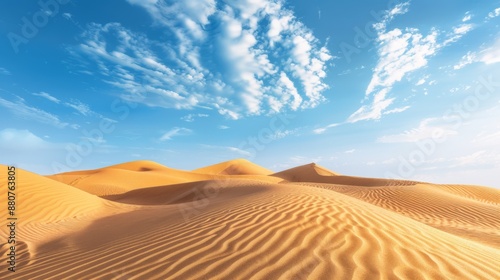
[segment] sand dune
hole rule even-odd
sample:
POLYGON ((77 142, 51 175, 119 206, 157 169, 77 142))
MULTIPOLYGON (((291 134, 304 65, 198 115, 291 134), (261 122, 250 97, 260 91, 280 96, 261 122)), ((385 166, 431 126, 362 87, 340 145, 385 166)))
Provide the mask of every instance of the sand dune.
POLYGON ((198 173, 207 174, 230 175, 269 175, 273 173, 272 171, 243 159, 235 159, 237 160, 232 160, 213 165, 208 166, 201 168, 193 170, 193 172, 198 173))
MULTIPOLYGON (((154 162, 142 160, 115 165, 99 169, 64 173, 48 176, 47 177, 75 187, 95 195, 102 197, 106 196, 111 197, 142 188, 148 188, 172 185, 181 185, 188 186, 197 184, 187 184, 210 180, 223 180, 229 175, 239 175, 238 178, 243 179, 257 179, 270 182, 279 182, 279 178, 261 175, 263 173, 273 173, 245 160, 235 160, 199 169, 193 172, 175 169, 164 166, 154 162), (226 174, 230 171, 236 174, 226 174)), ((174 189, 177 187, 173 186, 170 189, 174 189)))
POLYGON ((417 184, 417 182, 401 180, 394 180, 348 176, 340 175, 329 170, 314 163, 296 167, 280 172, 271 175, 271 176, 284 179, 289 182, 311 182, 322 183, 337 184, 359 186, 376 186, 399 185, 412 185, 417 184))
MULTIPOLYGON (((16 209, 15 213, 18 218, 16 222, 18 230, 16 234, 19 239, 21 263, 25 262, 29 256, 35 254, 38 246, 55 238, 84 228, 98 218, 125 211, 126 208, 133 209, 127 205, 118 205, 78 189, 21 169, 17 169, 17 188, 15 192, 16 196, 16 209)), ((7 205, 7 180, 6 176, 0 176, 0 201, 3 205, 7 205)), ((2 237, 7 235, 8 227, 2 226, 0 230, 2 237)), ((1 250, 2 256, 7 247, 5 243, 1 250)), ((6 166, 0 164, 0 169, 7 170, 6 166)), ((2 218, 7 215, 7 211, 2 211, 2 218)))
POLYGON ((121 194, 134 189, 165 185, 185 183, 212 179, 217 177, 189 172, 166 167, 150 161, 135 161, 122 164, 115 165, 99 169, 64 173, 48 176, 50 178, 86 191, 86 192, 100 196, 121 194))
MULTIPOLYGON (((500 262, 499 230, 500 226, 498 190, 481 187, 430 184, 343 176, 312 164, 267 176, 264 170, 241 160, 215 165, 190 172, 173 169, 145 160, 89 171, 74 172, 51 176, 60 182, 20 170, 20 217, 24 221, 18 228, 20 238, 18 271, 14 274, 6 271, 4 260, 0 264, 0 279, 498 279, 500 262)), ((5 193, 1 193, 0 203, 5 203, 5 193)), ((6 179, 1 176, 0 183, 5 186, 6 179)), ((5 245, 0 253, 5 256, 5 245)))

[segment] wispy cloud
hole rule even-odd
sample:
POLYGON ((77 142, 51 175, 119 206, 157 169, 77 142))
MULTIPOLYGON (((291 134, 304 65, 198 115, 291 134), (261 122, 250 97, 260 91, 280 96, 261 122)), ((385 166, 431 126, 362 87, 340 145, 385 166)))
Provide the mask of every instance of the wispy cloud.
POLYGON ((0 67, 0 74, 3 75, 11 75, 10 71, 4 68, 0 67))
POLYGON ((377 141, 381 143, 395 143, 416 142, 420 141, 424 139, 434 139, 438 138, 437 141, 441 141, 447 137, 452 135, 456 135, 457 131, 451 128, 449 123, 444 122, 441 118, 428 118, 421 121, 418 127, 398 134, 388 135, 380 137, 377 141))
POLYGON ((500 39, 496 39, 498 40, 494 43, 494 45, 482 51, 479 56, 479 60, 484 63, 486 64, 490 64, 499 63, 500 61, 500 39))
POLYGON ((196 118, 205 118, 210 116, 207 114, 203 114, 199 113, 201 114, 189 114, 185 116, 181 117, 181 120, 188 122, 194 122, 196 118))
POLYGON ((70 102, 66 102, 65 105, 71 108, 72 108, 82 115, 84 116, 88 116, 92 114, 96 114, 90 109, 89 105, 85 104, 78 100, 74 100, 70 102))
POLYGON ((452 67, 456 70, 459 70, 472 63, 481 62, 485 64, 492 64, 500 62, 500 39, 496 39, 498 40, 491 46, 479 51, 475 52, 470 51, 462 57, 460 61, 452 67))
POLYGON ((0 105, 10 110, 14 114, 20 117, 51 125, 60 128, 68 127, 68 123, 62 122, 57 116, 40 109, 30 106, 25 103, 24 99, 20 98, 14 102, 6 100, 0 97, 0 105))
MULTIPOLYGON (((75 99, 68 101, 62 101, 46 92, 41 92, 39 93, 33 93, 33 95, 44 98, 48 100, 57 104, 60 104, 66 107, 73 109, 81 115, 87 117, 92 116, 107 120, 114 123, 116 121, 105 117, 102 115, 92 110, 89 105, 84 103, 79 100, 75 99)), ((71 124, 73 125, 69 126, 75 129, 78 129, 80 126, 76 124, 71 124)))
POLYGON ((27 130, 22 130, 9 128, 5 128, 7 129, 0 130, 0 143, 2 143, 2 146, 19 149, 27 149, 25 148, 34 149, 45 149, 50 148, 53 144, 46 142, 46 141, 27 130))
POLYGON ((462 22, 467 22, 471 20, 472 19, 472 15, 468 10, 464 16, 462 20, 462 22))
POLYGON ((321 93, 329 86, 322 81, 326 76, 326 63, 333 58, 328 50, 312 33, 281 1, 262 0, 258 1, 234 1, 218 2, 211 0, 196 1, 196 5, 188 1, 173 3, 166 1, 146 1, 128 0, 133 4, 142 7, 150 14, 155 23, 153 27, 174 34, 167 42, 159 42, 129 30, 116 23, 103 25, 93 24, 83 36, 85 42, 70 50, 83 61, 90 57, 106 82, 121 89, 126 93, 123 98, 152 106, 181 109, 189 109, 200 106, 215 109, 221 114, 233 119, 249 115, 255 115, 314 107, 325 100, 321 93), (108 44, 112 40, 115 44, 108 44))
POLYGON ((185 128, 179 127, 175 127, 169 131, 165 133, 160 137, 160 141, 163 141, 172 140, 173 137, 179 136, 190 135, 192 132, 192 130, 185 128))
POLYGON ((390 114, 396 113, 400 113, 405 111, 409 109, 411 107, 409 106, 403 106, 405 107, 401 107, 389 110, 384 112, 385 115, 390 114))
POLYGON ((440 33, 437 29, 433 28, 427 35, 423 35, 417 28, 408 28, 404 29, 396 28, 388 31, 387 27, 394 17, 398 15, 403 15, 409 11, 409 2, 396 5, 392 10, 387 11, 382 21, 374 25, 378 35, 376 41, 379 59, 377 64, 373 70, 373 74, 370 82, 365 91, 366 99, 372 97, 370 104, 363 105, 346 120, 351 123, 366 120, 379 120, 387 109, 392 113, 403 112, 399 109, 389 110, 390 105, 395 101, 395 97, 388 97, 392 87, 410 73, 422 68, 426 66, 430 57, 434 56, 440 49, 458 40, 472 29, 472 25, 464 23, 454 27, 452 31, 447 33, 443 41, 439 42, 438 37, 440 33))
POLYGON ((463 56, 458 64, 454 65, 453 69, 457 70, 461 69, 470 64, 475 62, 477 58, 475 53, 469 51, 466 55, 463 56))
POLYGON ((245 150, 240 149, 235 147, 225 147, 225 149, 230 150, 228 151, 234 152, 243 156, 247 157, 251 157, 252 155, 251 153, 245 150))
POLYGON ((269 139, 275 141, 284 138, 288 136, 297 134, 298 130, 299 129, 296 129, 292 130, 278 130, 274 131, 270 136, 269 134, 269 139))
POLYGON ((34 96, 38 96, 46 99, 52 102, 59 104, 60 102, 60 100, 53 96, 48 93, 44 92, 39 92, 41 93, 33 93, 34 96))
POLYGON ((313 131, 314 134, 323 134, 324 132, 330 128, 336 127, 342 124, 340 123, 334 123, 327 125, 327 126, 315 129, 313 131))
POLYGON ((237 154, 237 155, 245 157, 252 157, 254 156, 251 152, 244 150, 231 146, 222 146, 210 145, 202 144, 201 146, 205 149, 211 149, 223 151, 237 154))

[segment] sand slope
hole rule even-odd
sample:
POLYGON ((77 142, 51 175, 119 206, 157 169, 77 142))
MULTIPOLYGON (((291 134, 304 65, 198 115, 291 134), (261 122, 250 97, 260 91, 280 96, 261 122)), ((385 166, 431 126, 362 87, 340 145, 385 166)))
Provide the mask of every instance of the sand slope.
MULTIPOLYGON (((16 232, 21 250, 20 262, 25 262, 29 256, 35 254, 39 245, 61 236, 84 228, 98 218, 132 209, 130 206, 116 204, 75 188, 30 172, 20 169, 16 169, 16 208, 15 213, 17 228, 16 232)), ((7 176, 0 176, 0 205, 7 206, 7 176)), ((7 235, 7 227, 1 226, 0 231, 2 238, 7 235)), ((6 251, 7 247, 5 243, 0 250, 2 257, 6 251)), ((7 213, 6 209, 2 211, 2 220, 6 221, 7 213)), ((0 165, 0 170, 7 170, 6 165, 0 165)))
POLYGON ((100 196, 121 194, 134 189, 165 185, 185 183, 206 180, 214 178, 214 176, 189 172, 166 167, 151 161, 135 161, 122 164, 115 165, 99 169, 64 173, 53 175, 47 177, 66 184, 74 186, 87 192, 93 194, 100 196))
POLYGON ((272 171, 243 159, 236 159, 204 167, 193 170, 193 172, 198 173, 207 174, 230 175, 269 175, 273 173, 272 171))
MULTIPOLYGON (((19 173, 29 179, 21 183, 26 191, 23 217, 33 223, 31 228, 26 225, 19 228, 20 233, 31 238, 19 248, 24 258, 15 274, 6 273, 4 262, 0 263, 0 279, 498 279, 500 263, 499 232, 500 227, 498 190, 488 188, 448 185, 441 185, 341 176, 348 184, 324 183, 339 175, 310 165, 275 175, 274 179, 262 179, 264 175, 229 175, 203 180, 197 172, 182 174, 150 162, 138 162, 79 173, 64 174, 60 178, 76 185, 91 179, 93 185, 99 179, 111 181, 113 174, 128 177, 115 179, 116 187, 124 190, 99 197, 82 191, 92 185, 71 186, 24 171, 19 173), (54 223, 67 220, 79 221, 73 215, 80 215, 83 226, 63 234, 54 234, 53 239, 37 241, 35 236, 48 234, 37 229, 42 227, 42 221, 54 223), (153 185, 126 182, 150 180, 153 185), (175 183, 183 177, 197 181, 175 183), (56 204, 54 198, 69 202, 56 204), (156 186, 159 181, 173 183, 156 186), (29 247, 36 248, 36 253, 30 253, 29 247)), ((5 179, 0 177, 0 183, 5 184, 5 179)), ((69 225, 61 223, 63 229, 69 225)))
POLYGON ((270 175, 279 178, 289 182, 311 182, 322 183, 337 184, 359 186, 385 186, 393 184, 394 185, 412 185, 418 183, 412 181, 369 178, 340 175, 331 171, 314 163, 296 167, 270 175))

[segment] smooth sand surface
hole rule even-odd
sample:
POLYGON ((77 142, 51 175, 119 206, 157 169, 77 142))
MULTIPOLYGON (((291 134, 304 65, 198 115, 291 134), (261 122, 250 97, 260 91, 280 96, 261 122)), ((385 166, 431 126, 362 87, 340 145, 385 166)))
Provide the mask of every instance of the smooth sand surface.
MULTIPOLYGON (((18 169, 18 228, 18 260, 17 273, 7 272, 6 260, 7 246, 1 246, 0 279, 500 279, 500 190, 484 187, 453 185, 437 185, 419 182, 355 177, 340 175, 315 164, 310 164, 275 173, 244 160, 234 160, 190 171, 172 169, 150 161, 138 161, 92 170, 64 173, 45 177, 18 169)), ((6 205, 6 176, 0 175, 0 204, 6 205)), ((8 229, 3 225, 0 231, 4 240, 8 229)))

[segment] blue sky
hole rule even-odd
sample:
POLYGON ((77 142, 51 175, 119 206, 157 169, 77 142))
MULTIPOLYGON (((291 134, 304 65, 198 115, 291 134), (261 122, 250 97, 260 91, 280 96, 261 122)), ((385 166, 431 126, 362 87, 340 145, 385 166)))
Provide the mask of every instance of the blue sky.
POLYGON ((500 122, 500 1, 350 1, 206 0, 194 1, 128 0, 94 1, 43 0, 39 1, 3 1, 0 5, 0 24, 2 36, 0 43, 0 142, 1 162, 44 174, 100 167, 126 161, 149 159, 175 168, 191 169, 235 158, 245 158, 276 171, 315 161, 331 170, 350 175, 413 179, 433 182, 481 184, 500 188, 500 122))

